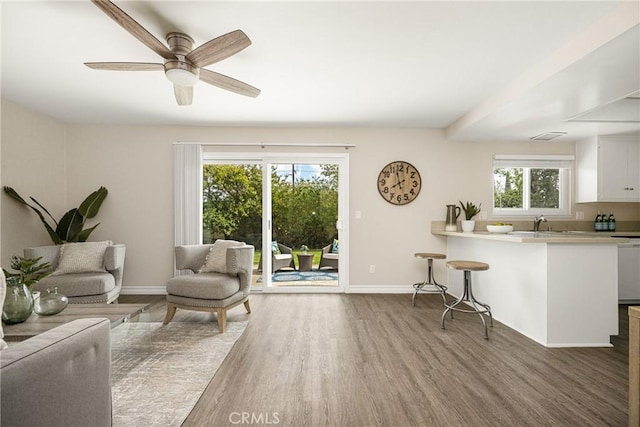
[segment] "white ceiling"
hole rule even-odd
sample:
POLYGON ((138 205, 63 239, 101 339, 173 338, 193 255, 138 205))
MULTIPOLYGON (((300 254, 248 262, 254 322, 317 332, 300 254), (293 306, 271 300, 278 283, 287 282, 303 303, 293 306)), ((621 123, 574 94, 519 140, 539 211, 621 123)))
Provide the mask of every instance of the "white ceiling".
POLYGON ((194 38, 196 46, 234 29, 242 29, 254 44, 232 57, 207 67, 262 89, 261 95, 254 99, 234 94, 200 82, 195 86, 193 106, 177 107, 171 85, 162 72, 123 72, 90 70, 83 62, 109 61, 162 62, 158 56, 115 23, 89 1, 1 1, 1 97, 69 123, 85 123, 252 126, 364 126, 445 128, 453 139, 525 139, 546 131, 568 131, 566 138, 576 138, 593 133, 638 132, 638 123, 568 123, 565 119, 640 90, 640 46, 638 1, 523 1, 501 2, 296 1, 270 2, 159 1, 147 2, 118 0, 114 2, 160 40, 170 31, 182 31, 194 38))

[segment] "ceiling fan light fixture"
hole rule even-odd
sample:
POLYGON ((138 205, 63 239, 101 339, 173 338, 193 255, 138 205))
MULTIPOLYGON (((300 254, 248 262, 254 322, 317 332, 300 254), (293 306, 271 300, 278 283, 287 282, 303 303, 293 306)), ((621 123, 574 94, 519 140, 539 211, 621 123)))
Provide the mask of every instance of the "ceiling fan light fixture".
POLYGON ((199 81, 199 77, 191 72, 184 69, 178 68, 174 68, 166 71, 166 76, 173 84, 181 86, 193 86, 199 81))
POLYGON ((212 39, 193 50, 194 41, 189 35, 177 32, 167 33, 166 40, 169 48, 155 37, 146 29, 111 1, 107 0, 91 0, 97 7, 129 33, 165 60, 163 64, 134 62, 105 62, 85 63, 89 68, 101 70, 134 71, 151 71, 158 70, 164 67, 166 77, 174 85, 174 92, 178 105, 190 105, 193 97, 193 86, 199 81, 202 73, 202 80, 206 83, 228 91, 251 97, 257 97, 261 90, 235 79, 200 67, 216 63, 237 53, 249 46, 251 42, 244 32, 236 30, 212 39))

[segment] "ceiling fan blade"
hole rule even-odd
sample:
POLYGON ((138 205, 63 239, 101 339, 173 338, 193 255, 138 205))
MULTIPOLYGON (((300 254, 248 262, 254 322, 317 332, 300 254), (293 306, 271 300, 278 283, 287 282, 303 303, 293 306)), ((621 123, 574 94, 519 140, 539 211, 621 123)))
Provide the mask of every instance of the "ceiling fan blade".
POLYGON ((193 96, 193 86, 182 86, 174 84, 174 92, 177 103, 181 106, 190 105, 192 104, 193 96))
POLYGON ((199 67, 203 67, 218 62, 231 56, 251 45, 251 41, 242 30, 236 30, 211 40, 198 47, 186 55, 186 59, 199 67))
POLYGON ((260 94, 260 90, 250 85, 222 74, 201 68, 199 77, 201 81, 238 94, 255 98, 260 94))
POLYGON ((109 0, 91 0, 94 4, 131 34, 152 50, 165 59, 176 59, 175 54, 166 46, 150 33, 136 21, 109 0))
POLYGON ((164 67, 163 64, 155 63, 143 63, 121 62, 86 62, 85 65, 90 68, 98 70, 130 71, 164 71, 164 67))

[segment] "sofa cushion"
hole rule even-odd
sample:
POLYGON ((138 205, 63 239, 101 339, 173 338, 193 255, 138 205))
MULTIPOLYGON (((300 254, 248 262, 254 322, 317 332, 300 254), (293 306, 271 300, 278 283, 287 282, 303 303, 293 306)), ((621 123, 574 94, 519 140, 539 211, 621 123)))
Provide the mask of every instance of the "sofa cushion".
POLYGON ((52 275, 56 275, 78 273, 105 272, 104 260, 104 256, 107 246, 111 245, 112 241, 103 241, 101 242, 91 242, 71 243, 65 244, 60 247, 60 256, 57 268, 52 275))
POLYGON ((199 273, 194 274, 179 276, 170 279, 167 284, 167 293, 173 295, 191 298, 220 300, 227 298, 240 290, 240 280, 238 277, 220 273, 199 273))
POLYGON ((231 247, 239 247, 244 245, 244 243, 232 240, 227 240, 217 239, 211 247, 204 264, 200 269, 198 273, 208 273, 212 272, 219 273, 228 273, 227 266, 227 249, 231 247))
POLYGON ((328 254, 323 254, 322 256, 324 259, 337 260, 339 259, 339 254, 335 253, 326 253, 328 254))
POLYGON ((288 260, 292 259, 292 255, 290 254, 277 254, 279 255, 274 255, 274 259, 277 260, 288 260))
POLYGON ((336 239, 334 239, 331 246, 330 252, 335 254, 339 253, 339 241, 336 239))
POLYGON ((272 254, 275 255, 280 255, 281 253, 281 251, 279 245, 277 241, 272 241, 271 246, 272 254))
POLYGON ((58 292, 68 297, 72 297, 103 294, 112 291, 115 287, 115 279, 113 275, 105 271, 98 273, 80 273, 64 275, 51 275, 39 281, 33 286, 33 290, 43 292, 52 287, 58 287, 58 292))

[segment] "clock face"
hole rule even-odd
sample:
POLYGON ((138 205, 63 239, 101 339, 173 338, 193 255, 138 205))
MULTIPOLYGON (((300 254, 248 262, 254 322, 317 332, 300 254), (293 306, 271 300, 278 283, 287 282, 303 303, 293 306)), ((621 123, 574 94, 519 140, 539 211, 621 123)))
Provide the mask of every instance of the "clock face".
POLYGON ((409 163, 404 161, 395 161, 386 165, 381 171, 377 180, 377 185, 380 195, 388 202, 397 205, 403 205, 412 202, 419 194, 421 187, 421 178, 417 169, 409 163))

